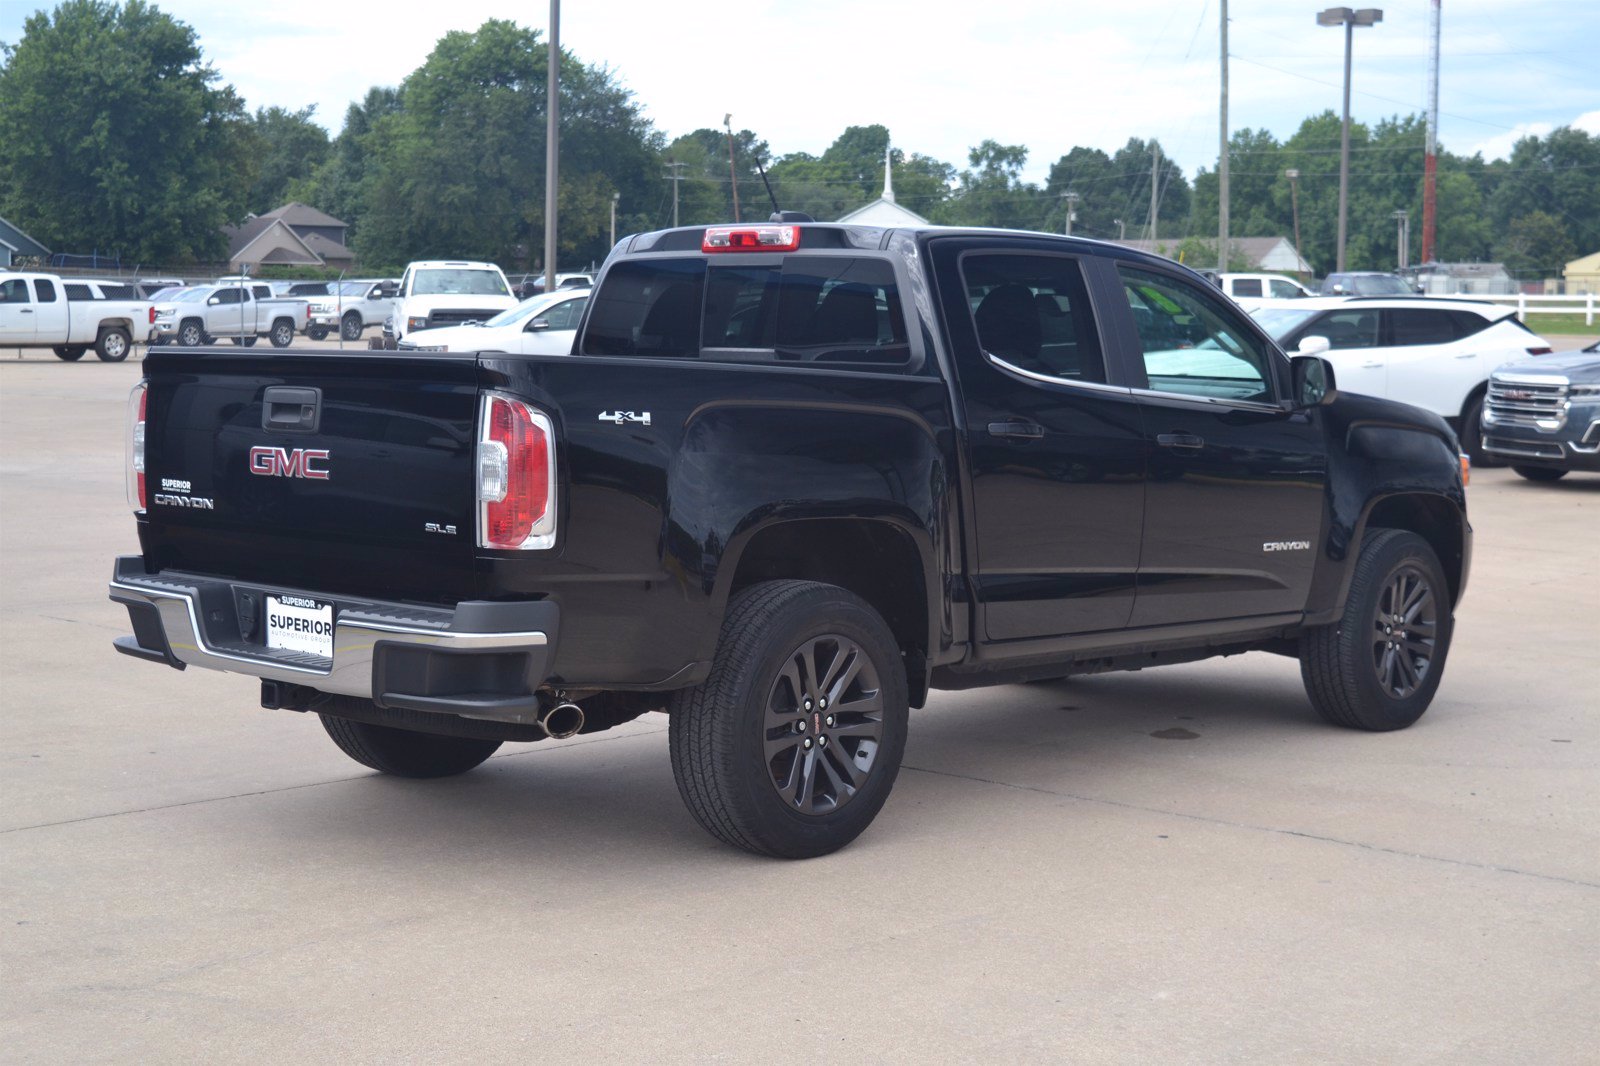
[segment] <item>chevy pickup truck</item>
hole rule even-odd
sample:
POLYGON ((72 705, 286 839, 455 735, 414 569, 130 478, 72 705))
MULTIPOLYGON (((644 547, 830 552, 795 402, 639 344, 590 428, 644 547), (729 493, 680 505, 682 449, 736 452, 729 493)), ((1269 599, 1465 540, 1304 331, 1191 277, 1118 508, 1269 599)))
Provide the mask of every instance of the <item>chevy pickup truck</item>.
POLYGON ((384 345, 392 349, 407 336, 416 331, 484 321, 515 306, 517 301, 501 269, 492 263, 464 261, 419 261, 408 264, 399 282, 393 286, 380 284, 379 297, 393 300, 384 328, 384 345))
POLYGON ((237 346, 252 347, 260 336, 267 336, 273 347, 289 347, 296 333, 308 328, 309 304, 305 297, 276 297, 266 282, 224 281, 183 290, 154 305, 152 322, 156 340, 186 347, 195 347, 215 343, 217 338, 228 338, 237 346))
POLYGON ((571 354, 175 351, 152 354, 129 402, 127 485, 143 552, 116 560, 109 595, 128 608, 132 630, 115 648, 148 662, 256 676, 264 706, 316 713, 337 746, 384 774, 428 778, 470 771, 503 744, 605 730, 649 711, 666 711, 674 778, 693 818, 723 842, 761 854, 800 858, 832 852, 861 834, 887 801, 906 743, 910 713, 934 690, 1025 682, 1264 650, 1297 659, 1311 707, 1331 724, 1381 732, 1414 724, 1439 689, 1472 548, 1458 440, 1440 416, 1380 398, 1341 394, 1325 359, 1289 356, 1213 286, 1171 261, 1088 240, 1007 231, 866 228, 790 221, 654 231, 622 240, 603 266, 571 354))
POLYGON ((136 298, 127 286, 117 283, 75 279, 49 274, 0 272, 0 348, 50 348, 63 361, 77 361, 93 346, 99 359, 114 362, 127 359, 135 338, 145 338, 154 320, 150 303, 136 298))

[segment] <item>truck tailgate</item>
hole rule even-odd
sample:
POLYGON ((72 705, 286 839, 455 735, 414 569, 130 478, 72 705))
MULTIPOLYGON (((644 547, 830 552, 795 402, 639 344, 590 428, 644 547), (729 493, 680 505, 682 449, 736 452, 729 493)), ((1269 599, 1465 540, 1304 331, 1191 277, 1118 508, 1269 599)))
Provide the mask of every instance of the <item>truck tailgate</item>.
POLYGON ((151 569, 175 569, 263 583, 357 593, 381 586, 400 599, 449 604, 474 595, 476 366, 474 356, 437 353, 398 356, 384 352, 284 354, 215 350, 153 352, 145 365, 148 385, 146 435, 147 515, 140 534, 151 569))

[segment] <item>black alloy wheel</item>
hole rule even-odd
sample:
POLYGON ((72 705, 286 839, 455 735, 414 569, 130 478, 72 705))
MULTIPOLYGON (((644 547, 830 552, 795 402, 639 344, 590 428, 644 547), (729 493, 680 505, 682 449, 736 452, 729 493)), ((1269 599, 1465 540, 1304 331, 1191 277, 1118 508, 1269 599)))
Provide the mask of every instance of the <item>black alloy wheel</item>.
POLYGON ((354 341, 360 339, 364 328, 360 315, 354 311, 345 315, 341 321, 341 335, 345 341, 354 341))
POLYGON ((871 772, 883 739, 883 696, 876 668, 863 648, 845 635, 830 634, 809 640, 791 653, 773 684, 766 704, 764 750, 770 781, 784 802, 801 814, 816 815, 837 811, 854 798, 871 772))
POLYGON ((1373 619, 1372 652, 1373 666, 1385 694, 1394 699, 1407 699, 1421 687, 1431 667, 1437 633, 1437 601, 1428 576, 1416 566, 1404 566, 1392 575, 1379 596, 1373 619))
POLYGON ((64 361, 75 361, 81 358, 86 353, 87 349, 81 346, 58 346, 53 349, 55 355, 60 359, 64 361))
POLYGON ((307 331, 307 335, 311 340, 319 342, 323 340, 328 336, 329 330, 324 327, 310 327, 307 331))

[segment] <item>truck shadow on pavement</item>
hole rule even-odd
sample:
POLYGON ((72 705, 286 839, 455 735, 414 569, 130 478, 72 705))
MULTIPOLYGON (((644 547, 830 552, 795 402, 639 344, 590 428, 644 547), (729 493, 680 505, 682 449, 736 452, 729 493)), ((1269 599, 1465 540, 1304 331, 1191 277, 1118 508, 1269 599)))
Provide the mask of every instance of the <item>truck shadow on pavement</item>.
MULTIPOLYGON (((680 803, 666 754, 666 717, 650 714, 632 729, 561 744, 509 745, 480 768, 461 777, 435 781, 410 781, 374 775, 328 783, 337 799, 318 787, 273 814, 289 823, 273 830, 337 856, 421 850, 452 864, 500 866, 506 862, 590 866, 601 856, 633 866, 703 870, 708 854, 736 864, 750 859, 715 842, 698 828, 680 803)), ((1084 795, 1111 788, 1128 773, 1158 773, 1174 759, 1213 758, 1221 765, 1242 751, 1305 749, 1307 759, 1332 736, 1354 737, 1318 721, 1300 691, 1298 671, 1285 661, 1283 676, 1234 677, 1223 663, 935 695, 929 706, 912 714, 910 741, 897 791, 917 790, 918 822, 934 822, 968 804, 973 780, 1084 795)), ((863 840, 893 841, 895 796, 883 816, 863 840)))

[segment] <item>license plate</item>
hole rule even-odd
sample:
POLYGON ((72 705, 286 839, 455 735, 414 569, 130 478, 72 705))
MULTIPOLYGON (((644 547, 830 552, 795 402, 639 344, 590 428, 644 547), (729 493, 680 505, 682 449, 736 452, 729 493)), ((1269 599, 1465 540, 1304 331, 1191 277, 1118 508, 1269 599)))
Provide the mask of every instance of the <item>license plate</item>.
POLYGON ((267 595, 266 600, 266 641, 268 649, 277 649, 309 654, 331 659, 333 655, 333 606, 302 597, 267 595))

